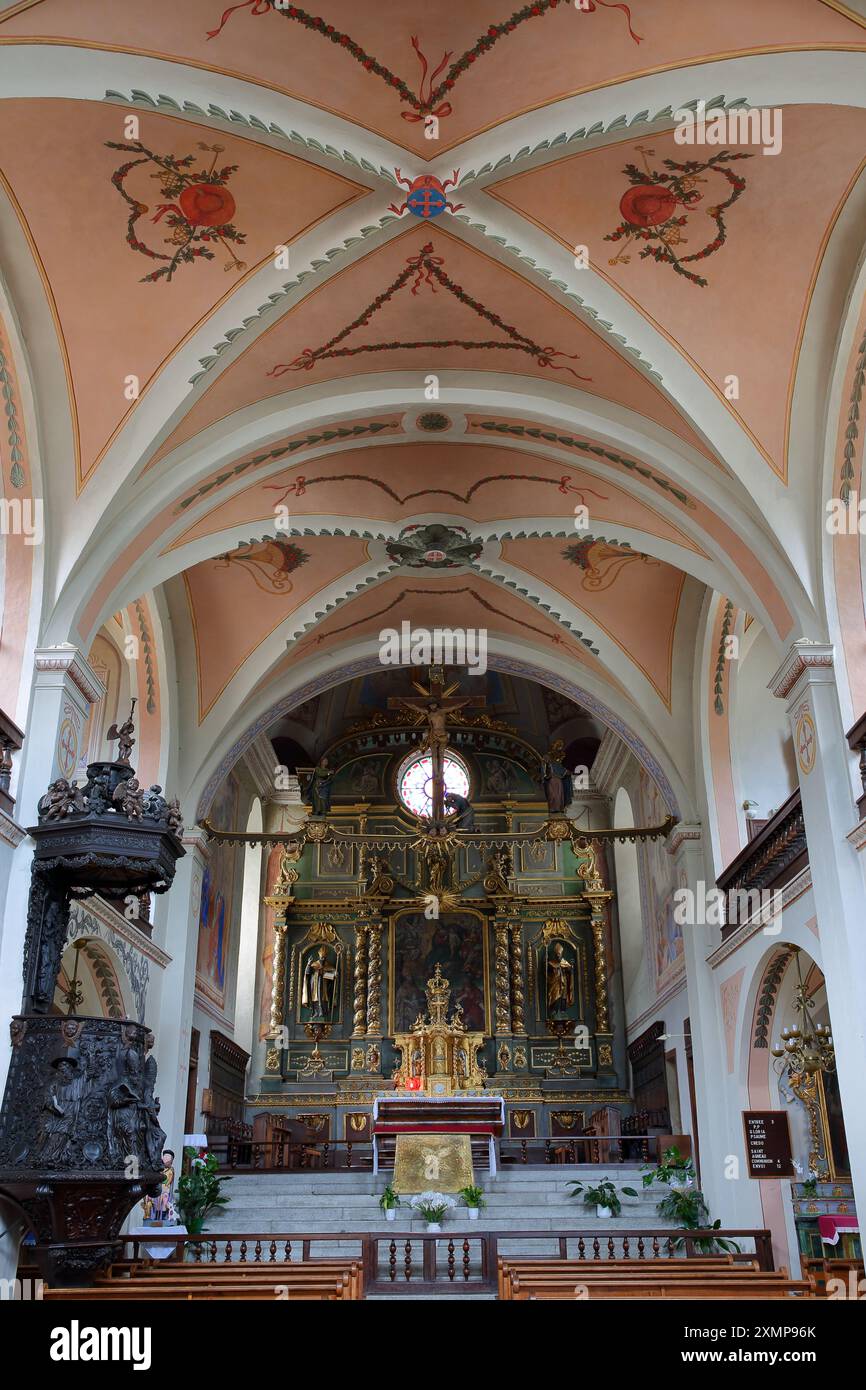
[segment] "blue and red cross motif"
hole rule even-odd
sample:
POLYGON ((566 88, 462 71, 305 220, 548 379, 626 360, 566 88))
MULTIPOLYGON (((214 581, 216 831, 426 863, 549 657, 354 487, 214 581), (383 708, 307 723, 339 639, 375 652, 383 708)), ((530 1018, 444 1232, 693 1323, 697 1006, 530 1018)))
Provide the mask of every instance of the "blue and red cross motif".
POLYGON ((446 208, 447 202, 444 191, 440 188, 426 186, 421 188, 414 188, 406 198, 406 206, 410 213, 420 218, 426 219, 438 217, 446 208))
POLYGON ((403 204, 399 206, 391 204, 388 209, 400 216, 407 210, 413 215, 424 220, 430 220, 439 216, 446 210, 453 213, 460 209, 464 205, 451 203, 446 196, 446 190, 455 185, 460 171, 455 169, 453 176, 442 181, 432 174, 424 174, 411 181, 403 177, 399 168, 394 171, 398 181, 408 188, 409 192, 403 204))

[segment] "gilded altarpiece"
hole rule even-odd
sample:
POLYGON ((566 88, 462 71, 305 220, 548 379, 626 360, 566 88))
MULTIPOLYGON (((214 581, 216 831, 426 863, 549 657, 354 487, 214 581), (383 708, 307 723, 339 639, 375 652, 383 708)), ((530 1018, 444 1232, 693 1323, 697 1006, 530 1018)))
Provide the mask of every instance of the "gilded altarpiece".
MULTIPOLYGON (((602 847, 576 849, 567 835, 502 848, 463 841, 436 868, 441 898, 438 913, 430 911, 418 828, 400 807, 394 778, 413 748, 411 731, 392 715, 379 715, 327 751, 334 773, 331 812, 310 840, 289 850, 269 897, 273 986, 264 1072, 252 1102, 261 1111, 308 1109, 331 1114, 330 1134, 365 1143, 373 1097, 406 1081, 412 1060, 397 1043, 427 1011, 426 987, 437 968, 450 984, 450 1004, 473 1039, 472 1078, 505 1097, 512 1112, 511 1138, 551 1136, 551 1112, 578 1114, 602 1104, 627 1105, 623 1040, 614 1034, 622 1003, 611 993, 610 892, 602 847)), ((467 717, 450 736, 471 780, 476 830, 488 837, 544 830, 546 811, 529 771, 538 753, 511 732, 467 717)), ((444 1067, 457 1080, 456 1050, 444 1067)))

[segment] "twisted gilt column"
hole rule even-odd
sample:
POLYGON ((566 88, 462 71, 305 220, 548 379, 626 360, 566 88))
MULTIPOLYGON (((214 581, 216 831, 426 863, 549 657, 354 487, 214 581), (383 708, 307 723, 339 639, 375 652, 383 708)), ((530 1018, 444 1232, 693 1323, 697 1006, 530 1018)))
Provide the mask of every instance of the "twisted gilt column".
POLYGON ((381 942, 382 924, 379 920, 369 923, 368 934, 367 999, 366 1030, 367 1034, 381 1036, 382 1029, 381 1010, 382 971, 381 954, 381 942))
POLYGON ((520 919, 510 922, 511 946, 511 996, 512 1030, 515 1035, 522 1035, 526 1033, 524 1008, 525 1000, 522 941, 522 925, 520 919))
POLYGON ((510 964, 508 922, 502 918, 497 916, 494 920, 494 975, 495 997, 494 1010, 496 1035, 511 1033, 510 984, 510 964))
POLYGON ((368 928, 365 923, 355 923, 356 945, 354 980, 354 997, 353 1036, 365 1036, 367 1029, 367 1010, 368 928))
POLYGON ((596 1009, 596 1034, 609 1034, 608 987, 605 936, 605 903, 613 895, 609 893, 585 894, 591 904, 591 924, 594 948, 594 974, 596 1009))

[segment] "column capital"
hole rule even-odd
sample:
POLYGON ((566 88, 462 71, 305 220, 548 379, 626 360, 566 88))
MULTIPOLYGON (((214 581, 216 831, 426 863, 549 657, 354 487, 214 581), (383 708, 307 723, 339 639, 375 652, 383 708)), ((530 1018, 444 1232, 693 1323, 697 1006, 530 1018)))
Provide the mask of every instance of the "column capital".
POLYGON ((89 704, 94 704, 105 696, 106 688, 94 671, 82 652, 71 643, 63 643, 56 646, 37 648, 34 655, 34 667, 37 673, 59 673, 61 681, 66 679, 75 686, 89 704))
POLYGON ((833 679, 832 672, 834 664, 834 649, 832 644, 801 638, 793 643, 779 667, 768 683, 768 689, 777 697, 782 699, 799 695, 799 684, 825 683, 833 679))
POLYGON ((210 859, 211 855, 210 843, 206 832, 200 826, 194 825, 184 829, 181 839, 184 847, 194 855, 197 854, 206 862, 210 859))

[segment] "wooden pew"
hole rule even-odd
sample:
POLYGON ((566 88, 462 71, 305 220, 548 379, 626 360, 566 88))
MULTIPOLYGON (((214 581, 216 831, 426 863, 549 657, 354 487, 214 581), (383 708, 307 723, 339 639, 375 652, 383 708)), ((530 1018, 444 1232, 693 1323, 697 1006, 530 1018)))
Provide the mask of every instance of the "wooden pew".
POLYGON ((639 1275, 645 1272, 666 1271, 699 1273, 708 1270, 737 1268, 746 1271, 758 1269, 757 1261, 752 1259, 735 1263, 731 1254, 721 1254, 713 1256, 699 1256, 687 1259, 664 1259, 641 1261, 626 1257, 600 1260, 550 1259, 538 1258, 498 1257, 498 1295, 500 1299, 508 1296, 504 1286, 512 1273, 543 1274, 549 1272, 555 1276, 568 1272, 578 1279, 587 1273, 603 1271, 615 1274, 623 1273, 639 1275))
MULTIPOLYGON (((196 1287, 243 1283, 267 1286, 284 1285, 294 1282, 330 1282, 345 1275, 348 1281, 348 1298, 355 1300, 363 1298, 363 1266, 356 1260, 322 1258, 304 1262, 277 1264, 245 1264, 237 1262, 219 1264, 163 1265, 140 1264, 128 1277, 136 1282, 167 1283, 190 1280, 196 1287)), ((113 1273, 97 1277, 96 1285, 100 1287, 112 1286, 118 1282, 127 1282, 122 1275, 119 1281, 113 1273)))
POLYGON ((308 1284, 289 1284, 279 1296, 262 1285, 244 1283, 197 1287, 187 1283, 172 1285, 160 1281, 145 1285, 119 1280, 114 1285, 88 1288, 46 1289, 43 1296, 45 1301, 192 1301, 222 1299, 282 1302, 299 1300, 316 1301, 347 1301, 347 1295, 342 1285, 308 1284))
MULTIPOLYGON (((755 1270, 742 1271, 735 1266, 699 1269, 672 1269, 666 1264, 662 1269, 649 1268, 611 1271, 602 1268, 554 1270, 509 1270, 505 1273, 503 1298, 518 1301, 534 1298, 574 1298, 588 1294, 589 1298, 717 1298, 724 1299, 781 1298, 797 1296, 813 1297, 808 1281, 790 1279, 786 1271, 770 1272, 755 1270)), ((691 1265, 691 1261, 682 1261, 683 1266, 691 1265)))

